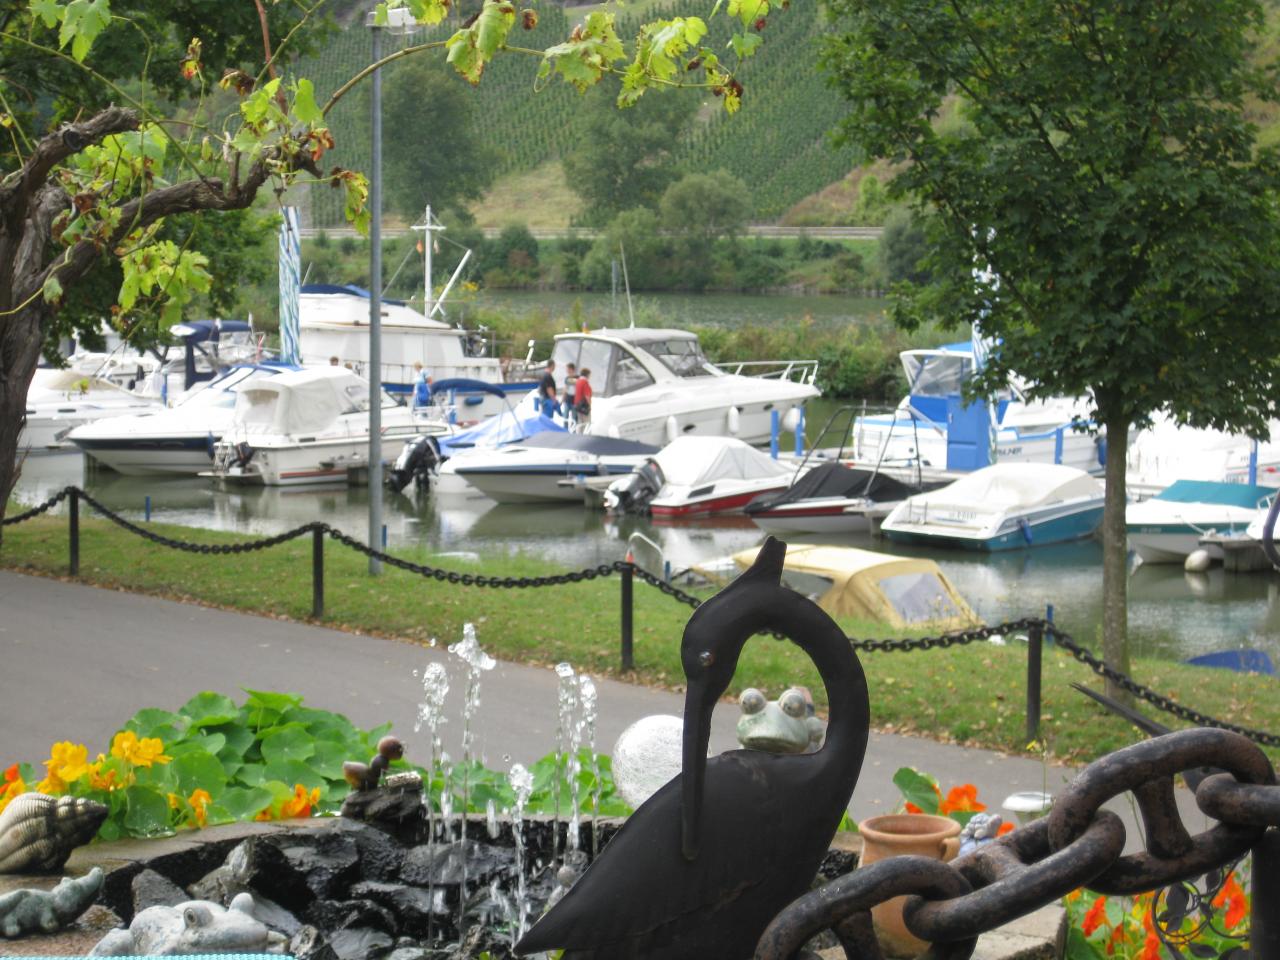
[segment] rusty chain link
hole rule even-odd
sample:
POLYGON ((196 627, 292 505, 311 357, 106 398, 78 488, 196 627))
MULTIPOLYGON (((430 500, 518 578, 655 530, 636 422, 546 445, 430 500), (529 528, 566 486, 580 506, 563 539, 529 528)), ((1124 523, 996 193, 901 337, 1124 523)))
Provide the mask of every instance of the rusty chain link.
POLYGON ((1256 745, 1238 732, 1203 727, 1173 732, 1114 752, 1087 766, 1056 800, 1048 816, 1001 837, 948 864, 919 857, 895 857, 858 869, 800 897, 774 918, 760 940, 754 960, 794 960, 809 939, 826 928, 834 931, 850 960, 884 960, 871 930, 870 908, 896 896, 908 894, 902 915, 909 932, 933 945, 930 955, 937 960, 967 960, 978 936, 1055 901, 1081 885, 1105 894, 1127 895, 1164 888, 1232 864, 1258 842, 1267 828, 1280 828, 1280 791, 1271 763, 1256 745), (1177 815, 1172 776, 1209 764, 1228 771, 1203 780, 1194 793, 1198 807, 1220 823, 1192 838, 1177 815), (1130 790, 1135 796, 1146 839, 1146 852, 1123 856, 1126 833, 1121 819, 1100 805, 1130 790))

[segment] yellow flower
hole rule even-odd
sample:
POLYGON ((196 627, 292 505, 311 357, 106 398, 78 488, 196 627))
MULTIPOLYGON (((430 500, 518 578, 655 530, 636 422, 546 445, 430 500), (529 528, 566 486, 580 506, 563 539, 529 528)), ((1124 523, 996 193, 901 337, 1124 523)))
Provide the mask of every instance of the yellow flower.
POLYGON ((56 774, 51 772, 35 786, 35 790, 41 793, 53 795, 65 793, 67 789, 67 784, 60 779, 56 774))
POLYGON ((149 767, 154 763, 168 763, 173 758, 163 755, 163 744, 159 738, 145 738, 140 740, 134 732, 126 730, 117 734, 113 740, 111 751, 112 756, 126 761, 136 766, 149 767))
POLYGON ((202 789, 196 789, 191 795, 187 801, 191 806, 196 824, 201 827, 207 826, 207 813, 206 809, 212 798, 208 792, 202 789))
POLYGON ((50 759, 44 762, 50 778, 65 784, 75 781, 88 772, 87 749, 84 745, 77 745, 67 741, 53 744, 50 759))
POLYGON ((167 794, 167 799, 170 809, 177 810, 182 803, 182 798, 176 794, 171 792, 167 794))

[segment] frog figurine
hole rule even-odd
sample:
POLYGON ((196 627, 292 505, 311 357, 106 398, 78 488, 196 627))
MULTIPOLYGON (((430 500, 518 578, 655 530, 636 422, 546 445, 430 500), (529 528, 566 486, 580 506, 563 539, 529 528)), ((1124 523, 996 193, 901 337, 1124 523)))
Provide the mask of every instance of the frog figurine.
POLYGON ((739 699, 742 715, 737 722, 737 737, 743 747, 772 753, 797 754, 818 749, 825 735, 826 723, 816 716, 812 697, 807 688, 798 686, 787 689, 772 703, 758 688, 745 689, 739 699))

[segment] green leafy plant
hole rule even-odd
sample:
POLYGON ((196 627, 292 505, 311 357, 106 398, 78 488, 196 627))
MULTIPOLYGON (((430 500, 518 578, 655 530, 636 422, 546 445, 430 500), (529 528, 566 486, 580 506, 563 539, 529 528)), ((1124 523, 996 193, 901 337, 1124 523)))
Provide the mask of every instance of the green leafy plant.
MULTIPOLYGON (((241 705, 220 693, 202 692, 174 711, 146 707, 134 715, 112 739, 109 750, 90 763, 86 746, 63 741, 52 746, 41 781, 30 763, 12 764, 0 782, 0 810, 16 796, 31 789, 50 794, 83 796, 106 804, 110 812, 98 835, 100 839, 155 836, 186 828, 234 821, 285 819, 337 812, 350 789, 343 776, 343 761, 371 756, 391 724, 362 731, 341 714, 305 706, 300 695, 248 690, 241 705)), ((434 808, 441 810, 441 798, 448 790, 451 809, 484 812, 491 801, 498 811, 514 807, 516 799, 504 773, 475 764, 428 771, 398 760, 392 767, 419 770, 434 808)), ((625 815, 631 811, 616 795, 609 758, 581 750, 577 766, 577 793, 583 811, 609 816, 625 815)), ((535 786, 525 808, 529 813, 569 813, 573 798, 566 755, 550 754, 531 766, 535 786)))
MULTIPOLYGON (((892 780, 903 794, 905 812, 947 816, 965 826, 975 814, 986 810, 986 806, 977 800, 977 788, 972 784, 964 784, 951 788, 944 797, 935 778, 910 767, 901 767, 896 772, 892 780)), ((1005 824, 1000 833, 1013 829, 1013 824, 1005 824)))

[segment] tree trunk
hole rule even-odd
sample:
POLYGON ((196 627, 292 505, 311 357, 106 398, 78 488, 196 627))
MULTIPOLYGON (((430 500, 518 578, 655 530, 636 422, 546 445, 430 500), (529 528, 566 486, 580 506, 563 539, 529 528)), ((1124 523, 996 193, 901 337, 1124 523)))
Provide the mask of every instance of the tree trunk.
MULTIPOLYGON (((24 425, 28 387, 38 363, 42 342, 41 322, 46 306, 41 300, 0 321, 0 520, 3 516, 18 473, 18 438, 24 425)), ((0 545, 3 537, 3 527, 0 527, 0 545)))
MULTIPOLYGON (((1125 521, 1126 505, 1126 469, 1129 423, 1127 417, 1116 416, 1106 422, 1105 508, 1102 527, 1103 537, 1103 660, 1112 668, 1128 675, 1130 669, 1127 636, 1127 541, 1125 521)), ((1131 694, 1109 679, 1106 684, 1106 694, 1125 704, 1132 704, 1131 694)))

